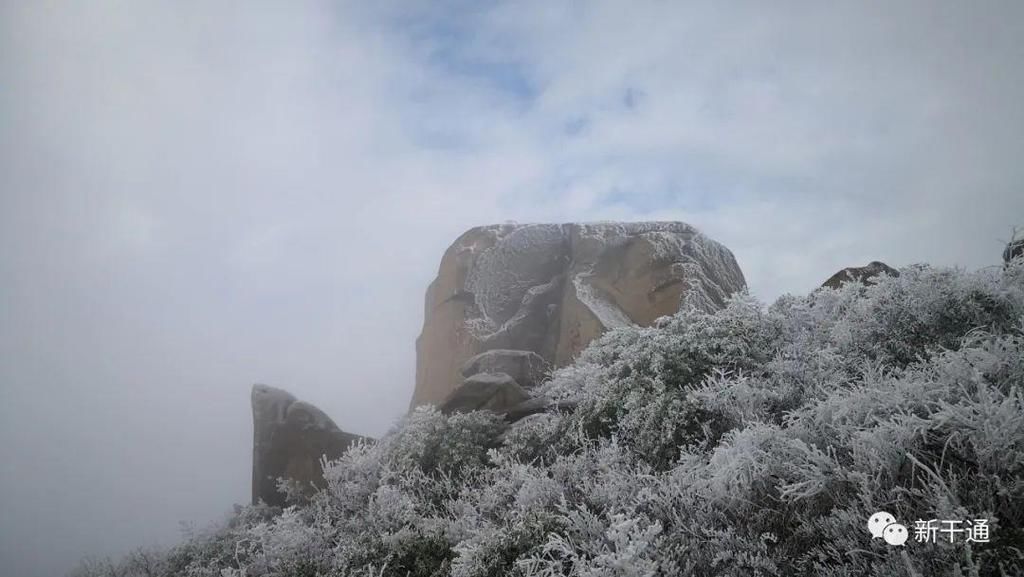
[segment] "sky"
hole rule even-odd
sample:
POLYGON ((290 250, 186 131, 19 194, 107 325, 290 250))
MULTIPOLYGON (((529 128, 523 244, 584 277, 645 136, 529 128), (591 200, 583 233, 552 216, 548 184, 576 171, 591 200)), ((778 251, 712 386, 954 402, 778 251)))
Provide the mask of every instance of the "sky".
POLYGON ((404 413, 414 385, 414 341, 423 321, 423 298, 445 248, 469 226, 508 221, 683 220, 732 249, 754 294, 767 302, 784 293, 807 293, 840 268, 880 260, 897 267, 919 262, 973 269, 998 264, 1003 244, 1024 219, 1024 4, 1015 1, 793 2, 522 2, 114 1, 0 0, 0 497, 0 564, 8 575, 59 576, 84 556, 119 555, 137 546, 170 545, 180 539, 182 522, 203 527, 249 499, 252 431, 248 391, 256 381, 281 386, 322 408, 346 431, 380 436, 404 413))

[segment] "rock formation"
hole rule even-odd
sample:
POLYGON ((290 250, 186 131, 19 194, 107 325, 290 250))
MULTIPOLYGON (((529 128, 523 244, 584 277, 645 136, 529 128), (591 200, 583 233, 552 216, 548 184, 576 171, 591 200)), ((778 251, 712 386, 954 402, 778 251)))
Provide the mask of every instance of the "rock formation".
POLYGON ((416 384, 411 406, 444 402, 464 380, 478 372, 506 373, 525 389, 537 383, 539 366, 555 367, 567 365, 588 343, 608 329, 632 324, 649 325, 661 316, 675 314, 684 304, 710 310, 722 306, 729 295, 744 288, 746 282, 731 252, 690 225, 677 222, 646 222, 638 223, 546 224, 523 225, 509 224, 476 227, 461 235, 443 256, 437 277, 427 290, 423 331, 417 341, 416 384))
POLYGON ((1003 256, 1004 263, 1009 264, 1013 259, 1024 256, 1024 237, 1018 238, 1017 239, 1015 234, 1015 238, 1009 242, 1005 248, 1002 256, 1003 256))
POLYGON ((490 410, 496 412, 503 412, 531 399, 529 393, 518 384, 510 375, 503 373, 479 373, 468 378, 444 400, 440 407, 441 411, 447 414, 458 412, 468 412, 476 410, 490 410))
POLYGON ((253 388, 251 395, 254 429, 252 499, 254 504, 260 501, 273 506, 285 506, 285 495, 277 489, 278 478, 291 479, 306 487, 323 485, 321 457, 338 458, 359 437, 340 430, 330 418, 315 406, 299 401, 287 391, 257 383, 253 388))
POLYGON ((534 352, 503 349, 495 349, 478 354, 467 361, 461 369, 461 374, 468 378, 480 373, 504 373, 510 376, 521 386, 527 389, 531 389, 540 383, 549 371, 550 367, 544 359, 534 352))
POLYGON ((875 284, 874 278, 886 273, 891 276, 899 276, 899 271, 879 261, 874 261, 863 267, 851 267, 840 270, 823 283, 822 287, 837 289, 844 283, 855 281, 859 281, 867 285, 875 284))

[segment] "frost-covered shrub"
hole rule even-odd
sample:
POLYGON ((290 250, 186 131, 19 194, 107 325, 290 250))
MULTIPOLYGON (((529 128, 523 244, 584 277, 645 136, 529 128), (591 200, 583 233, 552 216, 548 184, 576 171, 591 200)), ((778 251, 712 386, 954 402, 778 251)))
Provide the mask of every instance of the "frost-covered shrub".
POLYGON ((574 410, 535 415, 509 426, 487 411, 447 417, 430 408, 414 411, 378 442, 358 444, 325 468, 327 486, 303 506, 280 511, 245 506, 221 529, 196 534, 162 556, 147 552, 121 561, 82 565, 82 577, 149 575, 226 576, 365 575, 482 577, 495 575, 588 577, 666 575, 774 576, 1023 575, 1024 559, 1024 258, 976 273, 916 266, 868 287, 855 283, 779 299, 768 308, 742 294, 714 314, 687 309, 657 328, 628 328, 609 332, 542 387, 544 393, 574 410), (902 549, 869 538, 865 521, 880 509, 912 526, 915 519, 988 519, 990 543, 909 543, 902 549))
POLYGON ((453 557, 455 541, 451 537, 449 507, 463 492, 478 483, 488 465, 488 449, 496 445, 505 426, 498 416, 485 412, 445 416, 432 407, 415 410, 388 435, 376 443, 363 443, 351 449, 340 460, 325 465, 326 490, 316 495, 310 506, 318 522, 333 543, 333 569, 346 572, 375 570, 378 575, 410 576, 445 574, 453 557))
POLYGON ((575 366, 558 373, 545 388, 546 393, 556 398, 574 400, 579 404, 566 427, 576 435, 568 441, 614 435, 625 446, 661 469, 670 466, 682 448, 692 444, 707 446, 714 444, 731 424, 725 415, 712 411, 693 394, 709 375, 717 371, 752 371, 774 358, 779 332, 778 322, 766 315, 762 306, 744 294, 731 299, 724 310, 711 315, 692 308, 682 312, 661 328, 629 328, 610 332, 586 350, 575 366))
POLYGON ((957 270, 915 266, 904 270, 900 277, 885 277, 876 285, 861 289, 853 284, 845 288, 846 292, 863 289, 865 298, 854 298, 833 330, 840 350, 848 349, 850 354, 863 355, 889 365, 906 366, 935 348, 956 348, 964 335, 976 329, 1004 332, 1017 323, 1022 297, 1020 286, 999 283, 1000 270, 992 269, 972 274, 965 274, 957 270))

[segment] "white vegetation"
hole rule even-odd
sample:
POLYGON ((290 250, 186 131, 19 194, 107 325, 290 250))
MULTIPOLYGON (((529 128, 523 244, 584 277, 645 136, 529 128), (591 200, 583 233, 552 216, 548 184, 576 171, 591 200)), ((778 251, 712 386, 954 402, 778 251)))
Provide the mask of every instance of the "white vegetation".
POLYGON ((801 297, 785 296, 768 308, 743 295, 715 314, 686 310, 657 328, 625 328, 609 332, 543 387, 548 396, 577 403, 570 413, 534 415, 510 427, 487 412, 447 417, 430 408, 416 410, 377 443, 356 445, 343 458, 326 466, 327 487, 307 504, 276 512, 263 507, 242 507, 227 526, 194 536, 165 553, 140 552, 120 562, 84 564, 78 575, 297 576, 482 576, 817 575, 1023 575, 1024 563, 1024 258, 1004 268, 973 272, 914 266, 871 287, 854 284, 801 297), (989 519, 992 542, 889 545, 867 534, 866 520, 881 509, 910 525, 917 519, 989 519))

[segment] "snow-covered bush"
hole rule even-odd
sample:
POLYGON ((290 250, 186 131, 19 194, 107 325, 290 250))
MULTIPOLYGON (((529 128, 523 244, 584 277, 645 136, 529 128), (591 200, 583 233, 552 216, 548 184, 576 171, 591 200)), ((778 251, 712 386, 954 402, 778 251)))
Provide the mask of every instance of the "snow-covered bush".
POLYGON ((222 529, 197 535, 161 556, 146 552, 119 562, 84 564, 80 575, 292 576, 297 575, 491 576, 804 575, 1024 575, 1024 258, 1005 266, 972 273, 918 266, 869 286, 853 283, 801 297, 787 296, 767 307, 742 294, 714 315, 687 309, 656 328, 625 328, 608 333, 542 387, 544 393, 576 409, 533 416, 510 426, 488 412, 446 416, 431 408, 414 411, 378 442, 358 444, 324 469, 328 485, 307 504, 280 512, 246 506, 222 529), (912 528, 915 519, 988 519, 990 542, 914 543, 899 548, 869 537, 866 519, 883 509, 912 528))

